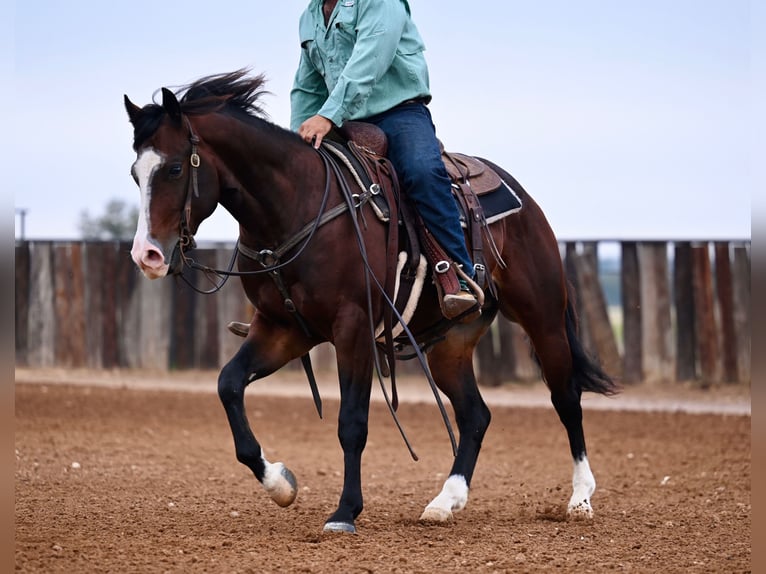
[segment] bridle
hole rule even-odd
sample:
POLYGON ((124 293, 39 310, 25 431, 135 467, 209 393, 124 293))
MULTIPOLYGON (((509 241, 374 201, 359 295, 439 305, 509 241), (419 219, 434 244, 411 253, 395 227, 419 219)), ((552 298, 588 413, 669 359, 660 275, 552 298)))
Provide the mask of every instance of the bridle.
POLYGON ((191 149, 189 161, 191 168, 184 208, 181 217, 179 233, 179 241, 182 257, 183 255, 183 250, 187 248, 192 249, 196 246, 190 227, 192 196, 199 198, 198 171, 201 163, 198 151, 199 138, 194 131, 188 117, 183 116, 190 134, 189 138, 191 145, 191 149))
POLYGON ((318 228, 349 209, 348 203, 342 203, 330 210, 326 210, 331 187, 332 170, 329 159, 325 154, 321 154, 325 168, 325 187, 321 204, 316 218, 301 229, 282 245, 274 249, 255 250, 244 245, 237 239, 231 259, 225 270, 217 269, 198 263, 185 252, 197 247, 191 228, 191 211, 193 197, 199 197, 199 179, 198 170, 202 164, 198 149, 200 141, 187 116, 183 116, 188 131, 191 147, 189 162, 191 166, 184 205, 179 224, 179 241, 177 247, 182 265, 194 270, 202 271, 214 286, 209 290, 202 290, 192 283, 183 273, 183 269, 177 273, 193 290, 201 294, 212 294, 222 289, 230 276, 248 276, 270 274, 278 285, 282 282, 279 270, 295 261, 306 249, 318 228), (239 253, 261 264, 262 269, 250 271, 232 271, 239 253), (300 246, 289 259, 281 262, 281 257, 300 246), (215 275, 221 280, 217 282, 210 277, 215 275))

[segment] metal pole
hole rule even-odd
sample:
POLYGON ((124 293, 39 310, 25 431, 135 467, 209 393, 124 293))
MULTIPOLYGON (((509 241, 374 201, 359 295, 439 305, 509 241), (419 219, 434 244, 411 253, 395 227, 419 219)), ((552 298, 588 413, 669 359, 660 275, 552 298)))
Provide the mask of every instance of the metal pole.
POLYGON ((24 208, 16 209, 16 213, 20 216, 20 240, 23 241, 25 240, 25 223, 26 215, 29 209, 24 208))

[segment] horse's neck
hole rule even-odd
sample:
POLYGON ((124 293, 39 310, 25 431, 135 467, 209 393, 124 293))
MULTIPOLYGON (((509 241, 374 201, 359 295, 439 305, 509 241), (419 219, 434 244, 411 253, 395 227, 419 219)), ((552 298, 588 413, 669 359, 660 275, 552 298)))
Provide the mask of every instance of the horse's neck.
POLYGON ((243 236, 249 236, 253 241, 270 243, 282 239, 304 224, 314 206, 314 199, 322 196, 314 189, 324 185, 324 177, 310 174, 321 173, 321 159, 311 148, 289 134, 269 125, 253 126, 228 118, 226 124, 200 135, 215 152, 227 172, 224 177, 231 181, 222 181, 223 191, 220 202, 235 218, 240 224, 243 236), (318 165, 319 170, 311 168, 318 165))

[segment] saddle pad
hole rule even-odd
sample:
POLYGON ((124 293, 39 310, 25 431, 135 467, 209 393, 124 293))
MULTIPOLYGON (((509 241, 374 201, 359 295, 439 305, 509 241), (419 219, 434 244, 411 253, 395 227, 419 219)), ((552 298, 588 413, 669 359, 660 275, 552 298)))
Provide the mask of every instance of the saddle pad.
MULTIPOLYGON (((522 208, 522 203, 520 199, 516 194, 502 179, 500 185, 492 191, 481 194, 478 198, 484 212, 484 216, 488 224, 495 222, 521 210, 522 208)), ((455 196, 455 201, 460 213, 461 227, 466 228, 467 218, 460 201, 455 196)), ((453 185, 453 196, 459 192, 453 185)))

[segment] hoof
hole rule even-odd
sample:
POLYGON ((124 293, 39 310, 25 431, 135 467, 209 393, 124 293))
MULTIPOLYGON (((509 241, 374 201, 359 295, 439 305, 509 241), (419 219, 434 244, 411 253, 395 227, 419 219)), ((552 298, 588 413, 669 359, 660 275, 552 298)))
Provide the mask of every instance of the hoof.
POLYGON ((270 477, 266 486, 266 490, 273 500, 281 507, 286 507, 293 503, 297 495, 297 481, 293 473, 286 467, 279 462, 279 467, 277 473, 270 477))
POLYGON ((324 524, 323 532, 330 533, 345 533, 356 534, 356 530, 354 524, 350 523, 342 522, 328 522, 324 524))
POLYGON ((587 521, 592 520, 594 515, 593 510, 590 504, 587 500, 585 500, 570 506, 567 511, 567 519, 575 521, 587 521))
POLYGON ((453 517, 453 515, 451 511, 435 507, 427 507, 422 514, 419 520, 425 523, 445 523, 451 521, 453 517))

